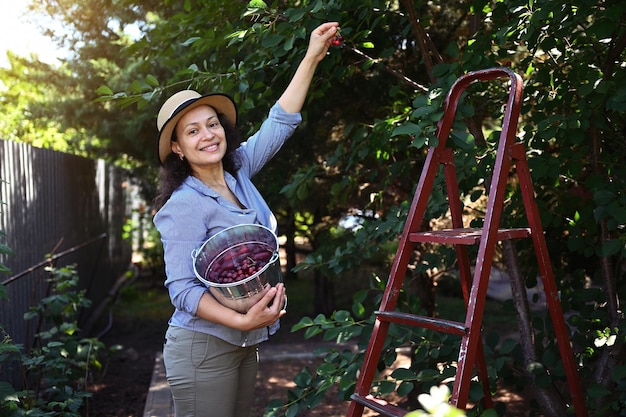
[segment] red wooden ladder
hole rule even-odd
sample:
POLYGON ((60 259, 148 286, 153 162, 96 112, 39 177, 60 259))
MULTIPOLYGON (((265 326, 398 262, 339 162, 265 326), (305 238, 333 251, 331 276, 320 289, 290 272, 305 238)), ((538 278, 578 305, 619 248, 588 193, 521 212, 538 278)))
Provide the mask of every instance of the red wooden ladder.
POLYGON ((385 416, 404 416, 408 411, 394 405, 378 401, 369 394, 390 324, 394 323, 425 328, 462 336, 457 368, 450 402, 461 410, 467 407, 469 388, 475 365, 477 375, 483 386, 485 407, 493 406, 488 380, 481 336, 482 320, 492 262, 497 243, 509 239, 532 238, 550 314, 564 367, 572 401, 578 417, 587 417, 587 412, 569 339, 569 335, 562 311, 536 202, 523 144, 515 141, 523 89, 522 78, 507 68, 496 68, 464 74, 454 83, 446 98, 443 116, 437 127, 438 145, 429 149, 394 261, 373 329, 347 416, 352 417, 362 416, 365 406, 385 416), (465 89, 475 81, 488 81, 507 77, 511 83, 489 191, 483 228, 464 228, 452 148, 445 147, 454 119, 458 103, 465 89), (465 302, 467 307, 465 322, 457 322, 395 311, 399 295, 414 245, 420 242, 455 245, 465 302), (420 228, 437 172, 442 164, 452 222, 452 229, 421 232, 420 228), (511 229, 499 228, 509 171, 515 166, 529 227, 511 229), (473 277, 470 268, 468 245, 479 244, 473 277))

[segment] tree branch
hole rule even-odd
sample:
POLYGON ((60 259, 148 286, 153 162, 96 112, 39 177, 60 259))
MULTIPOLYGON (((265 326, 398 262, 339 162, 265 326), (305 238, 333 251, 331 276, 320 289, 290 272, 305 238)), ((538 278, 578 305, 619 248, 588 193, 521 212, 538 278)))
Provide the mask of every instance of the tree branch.
MULTIPOLYGON (((422 93, 428 92, 428 88, 414 81, 402 74, 398 72, 386 65, 383 66, 384 71, 389 73, 403 82, 408 85, 422 93)), ((355 47, 351 46, 345 47, 350 50, 359 56, 368 60, 378 63, 382 62, 382 60, 371 57, 366 54, 355 47)))
POLYGON ((432 83, 437 82, 433 75, 433 68, 435 64, 431 55, 432 54, 434 56, 436 63, 441 63, 443 60, 441 55, 433 44, 424 30, 421 24, 413 3, 411 0, 401 0, 400 2, 407 11, 409 16, 409 21, 422 54, 427 70, 428 75, 432 83))

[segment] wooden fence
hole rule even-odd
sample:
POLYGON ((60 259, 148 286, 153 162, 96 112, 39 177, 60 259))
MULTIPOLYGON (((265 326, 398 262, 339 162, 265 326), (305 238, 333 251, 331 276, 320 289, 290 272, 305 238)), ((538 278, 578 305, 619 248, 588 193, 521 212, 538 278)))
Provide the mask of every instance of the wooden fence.
POLYGON ((0 230, 7 234, 3 242, 16 253, 11 256, 0 256, 0 261, 11 269, 11 276, 0 275, 0 280, 8 290, 9 300, 0 300, 0 322, 16 343, 22 344, 28 349, 36 329, 22 318, 25 312, 47 294, 45 266, 52 262, 57 266, 75 264, 80 278, 80 288, 86 290, 86 295, 96 307, 104 300, 117 278, 129 268, 131 259, 131 244, 122 239, 122 226, 131 215, 132 203, 135 196, 129 180, 123 170, 101 160, 92 160, 0 139, 0 217, 0 230))

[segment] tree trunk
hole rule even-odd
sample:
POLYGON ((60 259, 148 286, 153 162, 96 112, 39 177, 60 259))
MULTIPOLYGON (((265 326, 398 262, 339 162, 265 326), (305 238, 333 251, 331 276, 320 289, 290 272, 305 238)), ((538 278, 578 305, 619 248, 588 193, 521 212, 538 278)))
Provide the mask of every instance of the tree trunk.
POLYGON ((295 267, 297 262, 296 257, 297 250, 295 242, 295 230, 296 228, 294 222, 293 214, 291 211, 288 216, 288 221, 285 225, 285 231, 286 241, 284 247, 286 258, 286 280, 290 280, 298 278, 296 274, 292 272, 295 267))
MULTIPOLYGON (((609 319, 609 325, 612 332, 619 328, 620 316, 620 305, 617 293, 617 284, 616 277, 613 271, 612 262, 609 256, 604 255, 600 257, 600 267, 603 284, 603 289, 606 299, 606 306, 609 319)), ((616 366, 622 361, 622 357, 626 348, 623 342, 618 341, 613 345, 604 347, 598 360, 594 374, 594 381, 612 391, 615 384, 611 377, 616 366)), ((593 127, 590 131, 592 142, 591 152, 592 158, 592 165, 594 173, 598 175, 608 175, 600 162, 601 160, 601 145, 602 141, 600 129, 593 127)), ((606 219, 599 221, 600 246, 613 238, 608 228, 606 219)), ((607 399, 602 397, 598 402, 597 406, 602 407, 607 399)), ((626 37, 622 38, 626 45, 626 37)))
POLYGON ((434 278, 426 272, 423 272, 412 275, 411 279, 411 286, 413 290, 418 297, 419 298, 421 307, 425 309, 425 315, 431 317, 435 317, 435 291, 434 278))
POLYGON ((534 396, 538 401, 545 415, 551 417, 558 417, 566 415, 566 411, 562 400, 556 390, 552 386, 544 388, 538 387, 535 383, 534 375, 529 371, 528 366, 538 361, 535 349, 534 333, 532 327, 530 312, 525 284, 522 274, 518 256, 513 242, 509 240, 502 241, 503 253, 503 257, 511 280, 512 296, 516 312, 520 336, 520 342, 524 363, 524 375, 530 383, 534 396))
POLYGON ((329 316, 332 314, 335 308, 334 303, 334 287, 331 279, 327 276, 316 270, 314 274, 315 285, 314 294, 314 309, 316 314, 322 314, 329 316))

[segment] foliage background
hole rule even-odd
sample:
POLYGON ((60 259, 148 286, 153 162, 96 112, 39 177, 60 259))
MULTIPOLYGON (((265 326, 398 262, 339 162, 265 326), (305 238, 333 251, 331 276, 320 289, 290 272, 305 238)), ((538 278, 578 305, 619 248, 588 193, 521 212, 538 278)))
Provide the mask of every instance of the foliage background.
MULTIPOLYGON (((252 133, 287 83, 305 50, 309 32, 324 20, 340 21, 345 42, 342 48, 333 49, 319 67, 304 113, 304 123, 273 163, 260 175, 257 183, 280 218, 280 229, 289 238, 287 248, 293 249, 296 236, 307 239, 311 251, 295 270, 308 272, 316 281, 316 310, 323 315, 318 330, 344 322, 351 336, 352 319, 367 318, 376 305, 376 295, 385 281, 375 275, 369 296, 355 299, 355 311, 336 321, 334 281, 356 276, 363 261, 384 267, 392 256, 428 145, 434 144, 434 133, 444 95, 460 73, 505 65, 524 77, 525 95, 519 138, 527 150, 542 220, 572 334, 572 339, 591 408, 599 415, 617 414, 626 401, 623 316, 619 301, 625 293, 624 268, 626 209, 624 179, 626 88, 625 78, 626 4, 617 0, 598 1, 498 0, 431 2, 416 0, 375 0, 229 1, 33 0, 32 9, 63 21, 68 29, 66 34, 49 34, 72 51, 71 57, 57 67, 12 55, 10 69, 0 70, 4 86, 0 130, 2 137, 115 161, 133 169, 149 200, 154 193, 156 170, 154 114, 167 95, 182 88, 228 91, 239 102, 243 133, 252 133), (362 226, 356 230, 340 227, 347 213, 358 217, 362 226), (130 25, 139 28, 139 38, 127 35, 130 25)), ((480 221, 482 193, 501 114, 504 86, 475 86, 463 106, 453 138, 462 167, 460 185, 469 220, 480 221)), ((407 288, 406 309, 438 310, 429 294, 443 271, 454 269, 454 260, 446 250, 421 247, 415 254, 412 284, 419 278, 431 289, 407 288)), ((545 384, 559 384, 558 365, 547 360, 555 351, 548 324, 536 323, 538 350, 550 377, 545 384)), ((342 387, 349 393, 359 357, 334 367, 339 370, 321 379, 343 381, 342 387)), ((524 223, 524 211, 513 187, 504 217, 513 227, 524 223)), ((445 204, 438 184, 431 198, 427 216, 445 222, 445 204)), ((520 243, 519 250, 528 287, 536 284, 530 248, 520 243)), ((418 379, 417 389, 426 391, 429 383, 418 379)), ((289 268, 295 266, 295 251, 290 249, 289 268)), ((524 367, 511 351, 513 366, 524 367)), ((504 377, 508 367, 496 369, 504 377)))

